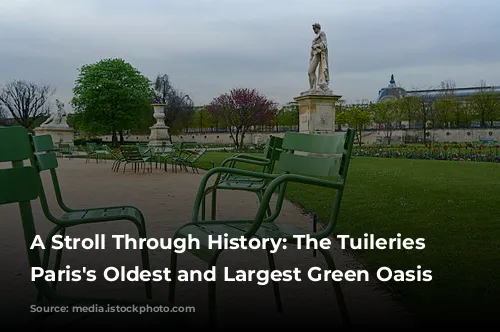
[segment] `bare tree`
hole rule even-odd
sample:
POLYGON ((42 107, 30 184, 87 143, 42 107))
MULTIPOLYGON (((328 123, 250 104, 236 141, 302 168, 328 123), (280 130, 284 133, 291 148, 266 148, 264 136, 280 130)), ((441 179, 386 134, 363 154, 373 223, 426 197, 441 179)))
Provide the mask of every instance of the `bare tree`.
POLYGON ((7 83, 0 91, 0 105, 3 105, 18 124, 28 129, 30 129, 35 122, 49 113, 50 109, 50 105, 49 98, 56 92, 50 85, 44 84, 38 84, 22 80, 15 80, 7 83))

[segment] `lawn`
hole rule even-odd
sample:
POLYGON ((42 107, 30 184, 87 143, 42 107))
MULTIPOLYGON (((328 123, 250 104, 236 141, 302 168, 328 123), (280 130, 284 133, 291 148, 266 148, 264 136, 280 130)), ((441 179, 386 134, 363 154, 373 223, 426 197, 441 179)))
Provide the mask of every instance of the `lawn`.
MULTIPOLYGON (((500 213, 500 165, 493 163, 464 162, 374 158, 368 157, 353 157, 342 207, 340 220, 336 229, 337 234, 345 234, 362 238, 364 233, 373 233, 376 237, 389 238, 401 233, 402 237, 425 238, 426 248, 422 250, 371 250, 354 252, 368 269, 375 271, 382 266, 403 270, 414 269, 419 265, 432 271, 433 280, 429 282, 393 282, 387 284, 414 315, 417 321, 423 323, 484 321, 500 312, 498 297, 500 293, 499 250, 500 225, 498 217, 500 213)), ((326 218, 330 210, 332 197, 328 191, 290 185, 288 198, 301 204, 307 209, 316 211, 322 219, 326 218)), ((200 166, 209 169, 212 161, 217 165, 232 153, 208 152, 201 161, 200 166)))

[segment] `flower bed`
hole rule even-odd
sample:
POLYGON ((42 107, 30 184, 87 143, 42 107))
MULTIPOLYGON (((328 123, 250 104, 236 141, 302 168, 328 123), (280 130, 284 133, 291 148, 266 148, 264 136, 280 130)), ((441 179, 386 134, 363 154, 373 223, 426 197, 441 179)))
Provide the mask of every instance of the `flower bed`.
POLYGON ((434 143, 426 146, 422 144, 402 144, 380 145, 376 144, 361 146, 363 147, 355 146, 353 149, 353 156, 392 158, 420 159, 437 160, 462 161, 493 162, 500 162, 499 144, 486 145, 466 143, 459 143, 455 144, 445 143, 434 143))

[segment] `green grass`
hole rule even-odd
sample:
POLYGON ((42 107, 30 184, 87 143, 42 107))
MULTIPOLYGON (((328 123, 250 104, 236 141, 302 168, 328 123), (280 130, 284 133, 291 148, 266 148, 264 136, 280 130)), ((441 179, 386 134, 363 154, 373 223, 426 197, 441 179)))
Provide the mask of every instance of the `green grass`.
MULTIPOLYGON (((499 270, 500 258, 499 242, 500 234, 500 165, 485 163, 372 158, 354 157, 351 164, 338 225, 335 233, 361 237, 366 233, 373 233, 376 237, 389 238, 401 233, 402 237, 425 238, 426 248, 422 250, 368 250, 355 252, 368 269, 375 271, 380 267, 387 266, 393 269, 410 270, 421 264, 423 270, 431 269, 433 278, 432 282, 395 282, 387 283, 420 323, 449 322, 471 322, 475 319, 481 322, 499 312, 500 276, 499 270)), ((290 185, 287 198, 298 202, 307 209, 316 211, 324 221, 330 212, 332 196, 327 190, 290 185)), ((217 166, 232 153, 209 152, 201 159, 200 166, 209 169, 213 160, 217 166)))

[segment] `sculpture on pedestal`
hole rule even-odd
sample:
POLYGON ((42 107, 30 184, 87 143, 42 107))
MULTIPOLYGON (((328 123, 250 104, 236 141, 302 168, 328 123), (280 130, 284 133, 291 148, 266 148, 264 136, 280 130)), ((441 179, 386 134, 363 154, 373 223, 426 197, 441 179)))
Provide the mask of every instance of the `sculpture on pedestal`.
POLYGON ((69 128, 69 125, 67 123, 67 115, 64 109, 64 104, 62 103, 58 100, 56 100, 57 110, 54 114, 53 114, 44 122, 40 125, 40 128, 69 128))
POLYGON ((319 91, 325 93, 332 93, 328 86, 330 81, 328 59, 328 48, 326 35, 324 31, 321 31, 321 26, 318 22, 312 25, 314 33, 316 34, 312 42, 310 54, 309 71, 308 70, 310 88, 309 92, 319 91))

